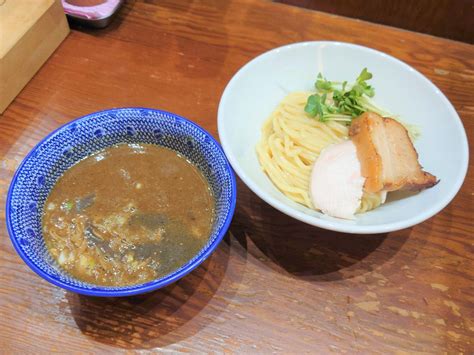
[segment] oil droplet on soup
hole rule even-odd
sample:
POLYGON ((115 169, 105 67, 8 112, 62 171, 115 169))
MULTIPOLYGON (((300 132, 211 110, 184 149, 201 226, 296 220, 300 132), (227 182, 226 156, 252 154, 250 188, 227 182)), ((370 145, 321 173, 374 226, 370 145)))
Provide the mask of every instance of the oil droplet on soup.
POLYGON ((75 164, 57 181, 46 201, 42 222, 43 234, 47 248, 60 266, 77 279, 97 285, 122 286, 144 283, 171 273, 187 263, 208 241, 214 217, 214 200, 207 181, 197 168, 177 153, 169 149, 147 144, 120 144, 100 151, 75 164))

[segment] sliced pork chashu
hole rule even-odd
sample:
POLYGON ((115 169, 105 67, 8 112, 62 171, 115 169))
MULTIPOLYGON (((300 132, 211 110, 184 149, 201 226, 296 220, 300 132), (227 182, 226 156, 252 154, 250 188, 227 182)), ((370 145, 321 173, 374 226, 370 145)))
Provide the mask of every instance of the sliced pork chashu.
POLYGON ((383 118, 376 113, 367 112, 352 121, 349 134, 357 149, 357 156, 360 161, 362 174, 366 179, 364 190, 368 192, 407 190, 420 190, 433 186, 438 182, 436 177, 424 171, 418 161, 418 155, 409 137, 407 130, 397 121, 390 118, 383 118))

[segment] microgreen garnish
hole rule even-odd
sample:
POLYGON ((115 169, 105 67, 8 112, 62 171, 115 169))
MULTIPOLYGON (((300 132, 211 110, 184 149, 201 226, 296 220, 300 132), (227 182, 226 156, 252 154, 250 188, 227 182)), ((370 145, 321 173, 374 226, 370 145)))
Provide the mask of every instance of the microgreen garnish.
POLYGON ((336 121, 349 122, 354 118, 367 111, 375 112, 383 116, 389 116, 389 114, 377 106, 371 99, 375 95, 375 91, 373 87, 366 82, 374 77, 365 67, 352 85, 345 81, 341 83, 327 80, 320 72, 318 75, 315 84, 316 93, 309 96, 305 107, 305 111, 310 117, 314 117, 323 122, 334 120, 336 121))

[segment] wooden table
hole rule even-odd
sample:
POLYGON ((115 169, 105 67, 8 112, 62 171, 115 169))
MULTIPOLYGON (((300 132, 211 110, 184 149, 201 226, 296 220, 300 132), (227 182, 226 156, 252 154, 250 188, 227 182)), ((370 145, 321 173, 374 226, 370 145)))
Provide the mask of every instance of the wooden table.
POLYGON ((264 353, 393 352, 470 353, 474 352, 473 164, 461 191, 450 205, 433 218, 413 228, 381 235, 364 236, 340 234, 315 228, 296 221, 271 208, 240 182, 236 213, 228 234, 217 250, 202 266, 175 284, 147 295, 121 299, 99 299, 71 294, 51 285, 34 274, 17 256, 9 240, 4 224, 5 195, 14 170, 30 149, 47 133, 73 118, 101 109, 124 106, 145 106, 172 111, 189 118, 202 125, 217 137, 216 116, 219 98, 227 82, 240 67, 255 56, 271 48, 293 42, 312 40, 337 40, 357 43, 381 50, 405 61, 430 78, 449 98, 462 118, 471 142, 474 135, 474 46, 259 0, 207 1, 149 1, 129 1, 109 28, 97 31, 73 31, 49 60, 0 118, 0 203, 1 207, 0 272, 0 352, 11 353, 121 351, 139 349, 166 349, 170 351, 264 353))

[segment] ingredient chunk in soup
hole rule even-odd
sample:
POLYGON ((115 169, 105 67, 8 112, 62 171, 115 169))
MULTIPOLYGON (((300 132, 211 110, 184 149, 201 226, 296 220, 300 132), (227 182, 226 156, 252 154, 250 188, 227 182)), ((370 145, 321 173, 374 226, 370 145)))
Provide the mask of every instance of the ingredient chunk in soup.
POLYGON ((62 268, 78 279, 97 285, 122 286, 143 283, 169 274, 182 266, 200 251, 208 240, 213 222, 214 200, 207 182, 199 170, 176 152, 165 148, 147 144, 120 144, 100 151, 84 159, 66 171, 53 188, 45 204, 43 219, 43 233, 46 244, 51 254, 62 268))

